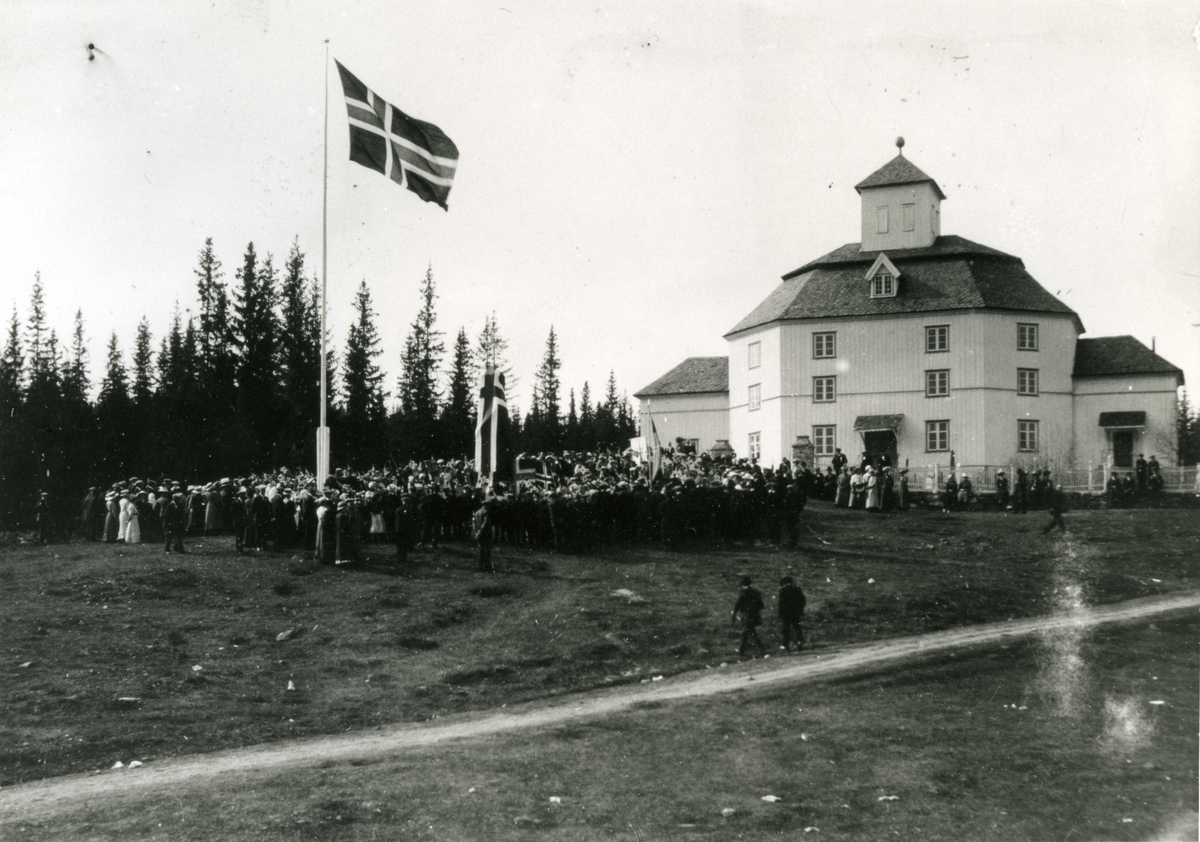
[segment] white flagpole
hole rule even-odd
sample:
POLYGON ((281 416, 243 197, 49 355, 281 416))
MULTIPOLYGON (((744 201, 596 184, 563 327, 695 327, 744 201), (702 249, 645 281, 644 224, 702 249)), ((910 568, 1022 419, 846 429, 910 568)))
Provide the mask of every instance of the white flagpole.
POLYGON ((327 205, 328 183, 328 102, 329 80, 328 65, 330 40, 326 39, 325 84, 324 145, 322 244, 322 268, 320 328, 321 332, 320 377, 320 405, 319 426, 317 434, 317 489, 324 492, 325 479, 329 472, 330 454, 329 450, 330 442, 326 416, 327 398, 327 349, 326 344, 327 302, 327 205))

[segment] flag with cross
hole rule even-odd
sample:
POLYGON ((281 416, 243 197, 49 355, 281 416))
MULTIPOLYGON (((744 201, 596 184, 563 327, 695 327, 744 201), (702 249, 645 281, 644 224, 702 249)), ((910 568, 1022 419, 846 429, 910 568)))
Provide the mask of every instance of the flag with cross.
POLYGON ((350 130, 350 159, 389 178, 407 188, 425 201, 433 201, 445 209, 456 169, 459 153, 455 145, 438 126, 411 117, 385 101, 369 89, 340 63, 336 62, 345 95, 350 130))

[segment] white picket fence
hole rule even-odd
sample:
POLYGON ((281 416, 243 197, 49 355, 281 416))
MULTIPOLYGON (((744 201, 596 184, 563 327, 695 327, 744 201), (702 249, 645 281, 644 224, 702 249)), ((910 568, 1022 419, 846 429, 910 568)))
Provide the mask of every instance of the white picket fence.
MULTIPOLYGON (((1057 468, 1048 466, 1001 465, 956 465, 953 472, 959 477, 965 473, 971 480, 975 493, 991 493, 995 491, 995 480, 998 470, 1004 470, 1008 478, 1011 492, 1017 467, 1024 467, 1029 474, 1050 467, 1052 480, 1061 483, 1065 491, 1088 494, 1104 494, 1109 475, 1115 472, 1121 477, 1133 469, 1116 469, 1106 465, 1090 465, 1086 467, 1057 468)), ((1162 467, 1160 472, 1164 479, 1164 491, 1170 493, 1200 494, 1200 474, 1197 466, 1162 467)), ((941 489, 951 470, 949 465, 929 465, 911 470, 910 488, 932 492, 941 489)))

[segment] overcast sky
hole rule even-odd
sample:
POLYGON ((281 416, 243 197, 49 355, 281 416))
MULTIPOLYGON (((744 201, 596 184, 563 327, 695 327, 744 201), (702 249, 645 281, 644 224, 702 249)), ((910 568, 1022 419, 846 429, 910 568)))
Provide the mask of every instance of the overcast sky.
POLYGON ((138 320, 147 315, 158 342, 176 301, 195 312, 194 265, 205 238, 212 237, 230 284, 248 241, 281 264, 295 235, 314 270, 321 265, 323 107, 326 80, 330 81, 328 245, 332 329, 344 343, 353 292, 365 277, 375 299, 391 391, 425 267, 432 264, 448 346, 460 325, 474 337, 492 310, 509 339, 523 410, 551 323, 560 337, 564 389, 590 380, 597 395, 610 368, 630 395, 690 355, 725 355, 722 335, 777 285, 781 274, 860 236, 856 183, 895 155, 894 137, 906 137, 905 154, 943 187, 942 230, 1021 256, 1032 275, 1079 313, 1089 335, 1134 334, 1200 382, 1200 60, 1195 4, 1174 2, 858 3, 611 2, 313 2, 222 0, 206 4, 6 0, 0 15, 0 315, 26 314, 35 271, 41 270, 52 324, 66 343, 76 308, 83 308, 96 380, 113 329, 128 354, 138 320), (462 156, 446 212, 349 160, 346 112, 335 70, 325 64, 325 38, 335 56, 380 95, 412 115, 436 123, 456 142, 462 156))

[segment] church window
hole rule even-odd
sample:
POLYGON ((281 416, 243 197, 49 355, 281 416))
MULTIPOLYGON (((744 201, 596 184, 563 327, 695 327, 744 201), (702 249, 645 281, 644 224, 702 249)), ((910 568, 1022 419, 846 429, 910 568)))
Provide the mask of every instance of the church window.
POLYGON ((1038 369, 1018 369, 1018 394, 1035 396, 1039 394, 1038 383, 1038 369))
POLYGON ((761 452, 761 432, 753 432, 749 434, 749 458, 756 461, 760 458, 761 452))
POLYGON ((813 427, 814 455, 819 457, 826 456, 833 456, 835 452, 835 441, 836 425, 822 425, 813 427))
POLYGON ((926 421, 926 448, 927 452, 943 452, 949 450, 948 441, 948 434, 949 420, 926 421))
POLYGON ((751 411, 759 410, 761 405, 761 384, 753 384, 748 387, 748 410, 751 411))
POLYGON ((821 332, 813 334, 813 355, 814 359, 831 358, 836 357, 836 332, 821 332))
POLYGON ((881 234, 888 233, 888 222, 889 224, 888 213, 889 209, 886 205, 882 207, 878 207, 876 212, 877 222, 877 233, 881 234))
POLYGON ((761 342, 753 342, 748 344, 748 367, 752 369, 760 367, 761 363, 761 342))
POLYGON ((1033 351, 1038 351, 1038 324, 1018 323, 1018 350, 1033 351))
POLYGON ((926 397, 932 397, 947 396, 949 388, 948 384, 949 380, 949 370, 928 370, 926 373, 926 397))
POLYGON ((1018 420, 1018 450, 1022 452, 1036 452, 1038 449, 1038 430, 1039 422, 1035 420, 1018 420))
POLYGON ((871 297, 895 297, 895 279, 893 275, 886 271, 882 271, 875 275, 872 281, 871 297))
POLYGON ((926 353, 948 352, 949 348, 948 336, 949 332, 949 325, 942 325, 938 326, 926 326, 926 353))
POLYGON ((830 376, 825 377, 813 377, 813 396, 814 402, 834 402, 836 399, 836 377, 830 376))
POLYGON ((902 205, 902 223, 903 231, 908 232, 914 231, 915 227, 915 204, 910 203, 902 205))

